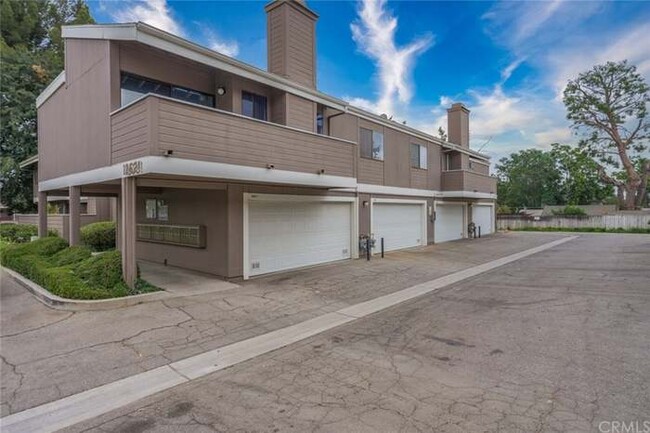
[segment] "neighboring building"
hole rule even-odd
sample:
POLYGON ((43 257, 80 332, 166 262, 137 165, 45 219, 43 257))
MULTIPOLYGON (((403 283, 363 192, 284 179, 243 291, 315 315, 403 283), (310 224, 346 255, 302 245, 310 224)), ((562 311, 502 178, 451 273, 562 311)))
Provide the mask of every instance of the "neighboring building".
MULTIPOLYGON (((69 196, 71 243, 78 242, 79 197, 118 196, 118 234, 127 283, 135 278, 136 258, 162 262, 231 278, 250 276, 359 256, 359 236, 373 234, 376 239, 384 238, 387 251, 466 237, 468 223, 473 220, 485 233, 493 231, 496 179, 488 175, 489 158, 469 149, 469 110, 459 103, 448 109, 448 142, 348 104, 316 90, 315 24, 317 17, 303 2, 282 0, 268 4, 268 73, 142 23, 64 27, 65 71, 38 97, 39 171, 39 194, 69 196)), ((40 228, 45 231, 44 206, 40 206, 40 228)))
MULTIPOLYGON (((79 202, 80 226, 102 221, 112 221, 116 219, 116 201, 115 197, 80 197, 79 202)), ((60 196, 50 194, 46 195, 47 201, 47 226, 51 229, 55 230, 64 239, 69 240, 69 199, 68 195, 60 196)), ((34 201, 38 204, 38 182, 37 178, 38 166, 38 154, 25 160, 20 163, 20 169, 29 169, 33 173, 34 185, 33 189, 34 193, 34 201)), ((15 213, 9 219, 16 223, 23 224, 38 224, 38 214, 31 214, 15 213)))

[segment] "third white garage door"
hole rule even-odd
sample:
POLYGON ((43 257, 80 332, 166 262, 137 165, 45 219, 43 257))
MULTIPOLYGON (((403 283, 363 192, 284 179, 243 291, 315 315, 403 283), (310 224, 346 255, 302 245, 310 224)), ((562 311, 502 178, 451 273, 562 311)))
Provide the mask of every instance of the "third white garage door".
POLYGON ((347 201, 327 201, 323 199, 293 196, 251 195, 247 200, 245 221, 247 232, 247 249, 244 254, 245 278, 251 276, 349 258, 352 254, 352 239, 357 237, 353 232, 355 225, 353 221, 354 198, 347 201))
POLYGON ((376 245, 375 252, 379 252, 381 239, 384 238, 385 247, 385 251, 395 250, 423 245, 426 245, 426 202, 379 202, 373 202, 372 211, 372 232, 376 240, 376 245))
POLYGON ((493 206, 489 205, 480 205, 474 204, 472 208, 473 221, 477 227, 477 233, 480 226, 481 230, 481 235, 485 235, 489 234, 493 232, 493 206))
POLYGON ((442 204, 438 203, 436 206, 436 218, 434 223, 435 243, 444 242, 463 238, 464 226, 464 205, 460 204, 442 204))

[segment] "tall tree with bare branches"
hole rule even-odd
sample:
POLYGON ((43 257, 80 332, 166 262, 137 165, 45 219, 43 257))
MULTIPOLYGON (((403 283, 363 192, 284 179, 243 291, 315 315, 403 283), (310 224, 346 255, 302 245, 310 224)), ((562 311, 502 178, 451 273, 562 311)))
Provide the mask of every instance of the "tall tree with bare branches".
POLYGON ((621 207, 625 209, 633 209, 641 206, 647 195, 647 185, 650 172, 650 159, 647 152, 650 135, 650 124, 647 107, 650 102, 650 89, 635 67, 626 61, 598 64, 588 71, 580 74, 576 79, 570 80, 564 92, 563 100, 567 110, 567 118, 573 123, 573 127, 582 137, 578 147, 598 162, 598 174, 603 181, 616 187, 621 207))

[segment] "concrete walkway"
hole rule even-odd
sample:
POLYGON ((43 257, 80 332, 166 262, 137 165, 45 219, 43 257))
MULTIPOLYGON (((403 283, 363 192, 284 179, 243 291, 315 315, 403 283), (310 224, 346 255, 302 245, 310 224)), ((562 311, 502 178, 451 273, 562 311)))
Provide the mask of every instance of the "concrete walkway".
POLYGON ((140 271, 141 278, 158 287, 174 295, 181 296, 193 296, 203 294, 221 292, 236 289, 240 287, 239 285, 223 280, 213 275, 172 266, 166 266, 161 264, 145 261, 139 261, 138 264, 140 271))
POLYGON ((289 326, 372 299, 562 238, 565 234, 525 233, 499 234, 474 241, 462 241, 387 254, 385 259, 360 260, 260 278, 242 283, 240 288, 201 295, 187 296, 108 311, 78 312, 54 311, 37 301, 23 288, 3 277, 0 285, 1 409, 3 417, 209 351, 289 326))
POLYGON ((103 414, 163 390, 223 369, 351 322, 475 276, 570 241, 577 237, 566 237, 520 252, 421 284, 319 316, 309 320, 198 355, 143 373, 9 416, 0 420, 0 425, 5 432, 52 432, 103 414))

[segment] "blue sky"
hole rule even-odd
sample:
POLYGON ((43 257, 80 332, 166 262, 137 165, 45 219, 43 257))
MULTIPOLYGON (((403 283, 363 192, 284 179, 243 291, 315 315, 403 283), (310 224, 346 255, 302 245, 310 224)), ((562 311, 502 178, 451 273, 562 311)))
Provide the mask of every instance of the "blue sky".
MULTIPOLYGON (((435 134, 439 125, 446 127, 445 110, 452 102, 462 101, 471 109, 470 131, 472 149, 481 148, 496 160, 514 151, 532 147, 545 148, 554 141, 575 142, 564 116, 561 93, 566 81, 597 63, 627 59, 637 66, 647 80, 650 76, 650 2, 547 1, 543 2, 399 1, 312 1, 306 3, 320 16, 317 27, 318 89, 378 113, 387 113, 416 127, 435 134)), ((147 2, 98 0, 89 2, 93 15, 99 23, 143 21, 262 68, 266 67, 266 19, 262 1, 183 1, 151 0, 147 2)))

